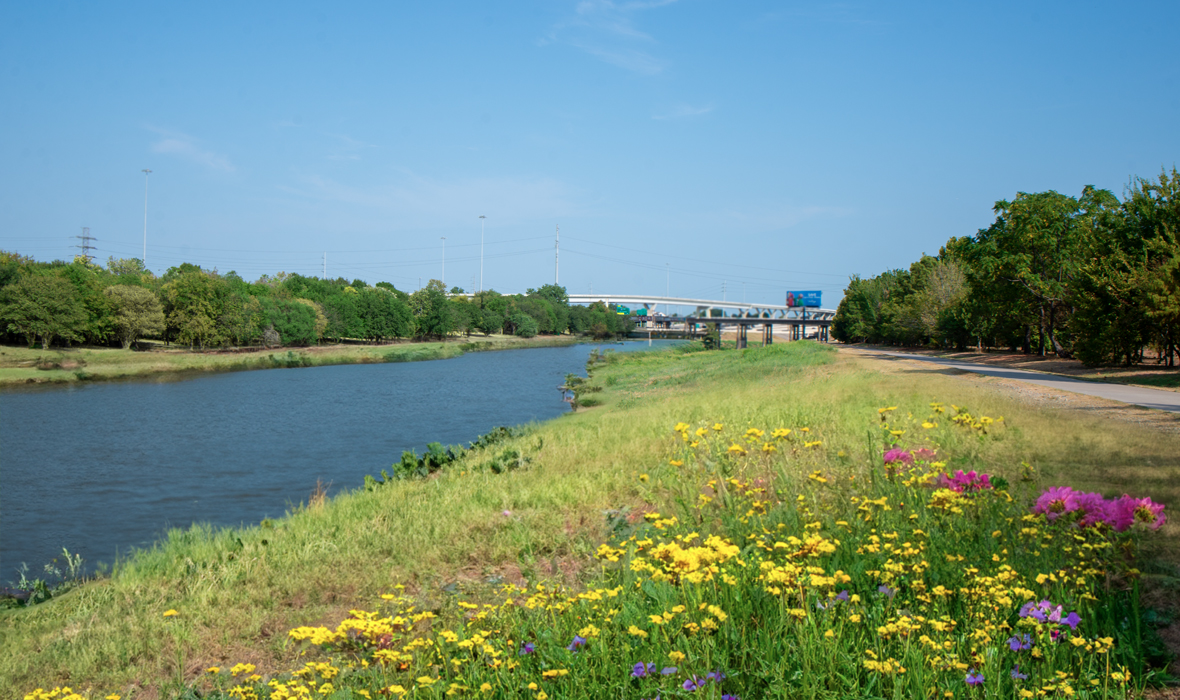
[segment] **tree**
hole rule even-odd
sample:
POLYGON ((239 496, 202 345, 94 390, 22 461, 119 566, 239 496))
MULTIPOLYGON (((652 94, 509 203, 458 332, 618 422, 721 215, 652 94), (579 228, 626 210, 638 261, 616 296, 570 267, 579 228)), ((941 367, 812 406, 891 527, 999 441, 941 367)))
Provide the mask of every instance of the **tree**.
POLYGON ((85 309, 74 287, 69 281, 54 275, 29 275, 4 288, 0 296, 0 316, 9 331, 24 335, 31 349, 36 339, 40 338, 43 349, 47 350, 55 338, 80 341, 88 320, 85 309))
POLYGON ((165 326, 165 320, 161 303, 151 291, 141 287, 121 284, 109 287, 103 291, 113 310, 116 336, 120 341, 124 350, 128 350, 135 341, 144 335, 162 333, 165 326))
POLYGON ((426 286, 410 295, 410 308, 416 318, 417 335, 421 337, 444 337, 455 330, 454 320, 443 283, 438 280, 431 280, 426 286))
POLYGON ((513 334, 520 337, 530 338, 538 335, 538 325, 535 319, 531 316, 522 312, 516 312, 509 317, 508 324, 512 329, 513 334))
POLYGON ((274 298, 261 300, 263 325, 277 332, 283 344, 305 346, 314 341, 316 321, 315 313, 313 308, 297 301, 274 298))
POLYGON ((202 347, 222 341, 216 320, 221 317, 223 309, 223 293, 228 291, 224 283, 213 274, 186 263, 178 268, 170 268, 165 275, 166 282, 161 289, 166 315, 166 330, 180 342, 202 347))

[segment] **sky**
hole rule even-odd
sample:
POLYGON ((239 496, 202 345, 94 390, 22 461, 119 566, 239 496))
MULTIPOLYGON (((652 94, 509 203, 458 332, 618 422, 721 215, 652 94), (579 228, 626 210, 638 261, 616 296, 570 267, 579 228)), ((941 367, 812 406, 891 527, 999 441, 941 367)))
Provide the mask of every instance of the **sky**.
POLYGON ((1175 50, 1180 2, 724 2, 713 0, 374 3, 234 2, 166 3, 4 1, 0 10, 0 248, 45 260, 73 258, 88 226, 96 259, 143 257, 146 183, 146 265, 158 275, 183 261, 252 279, 281 272, 321 276, 386 281, 410 292, 432 278, 463 288, 516 293, 557 281, 571 293, 644 294, 781 304, 788 290, 822 290, 825 307, 835 308, 851 275, 872 276, 937 252, 949 237, 973 234, 994 221, 993 203, 1021 192, 1053 190, 1076 196, 1088 184, 1121 194, 1134 176, 1153 177, 1180 161, 1180 55, 1175 50), (555 270, 555 232, 560 225, 560 261, 555 270))

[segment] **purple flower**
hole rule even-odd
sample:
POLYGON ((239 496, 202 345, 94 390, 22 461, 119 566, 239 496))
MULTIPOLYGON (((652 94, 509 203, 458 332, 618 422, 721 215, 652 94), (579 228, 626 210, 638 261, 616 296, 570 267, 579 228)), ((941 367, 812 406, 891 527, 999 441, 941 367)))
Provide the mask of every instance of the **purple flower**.
POLYGON ((1024 634, 1022 639, 1016 635, 1007 640, 1011 650, 1016 651, 1027 650, 1031 648, 1031 640, 1030 635, 1024 634))
POLYGON ((878 592, 891 598, 897 593, 897 589, 893 589, 886 585, 883 584, 878 587, 878 592))
POLYGON ((575 636, 571 644, 566 647, 568 650, 576 652, 583 646, 587 643, 587 640, 579 635, 575 635, 575 636))
POLYGON ((530 642, 526 642, 521 648, 519 652, 521 656, 529 654, 534 653, 535 649, 535 645, 530 642))
POLYGON ((1028 678, 1027 674, 1020 673, 1018 664, 1009 672, 1013 680, 1023 680, 1028 678))
POLYGON ((966 684, 972 686, 978 686, 984 684, 984 677, 982 673, 972 670, 967 673, 965 680, 966 684))
POLYGON ((850 597, 848 590, 844 589, 836 597, 835 595, 835 600, 844 601, 848 601, 850 597))
POLYGON ((704 687, 706 680, 694 675, 683 683, 681 687, 686 691, 692 692, 704 687))
POLYGON ((730 694, 724 694, 721 696, 721 700, 739 700, 739 696, 730 694))
POLYGON ((884 453, 883 460, 885 464, 902 463, 909 465, 913 464, 913 457, 908 451, 898 448, 894 448, 884 453))
POLYGON ((711 672, 706 675, 706 680, 720 683, 726 676, 721 670, 711 672))
POLYGON ((661 669, 661 675, 672 675, 678 672, 678 667, 665 667, 661 669))
POLYGON ((634 664, 631 675, 632 677, 643 678, 650 674, 655 673, 656 667, 654 663, 645 664, 642 662, 634 664))
POLYGON ((1071 629, 1076 631, 1077 626, 1080 622, 1081 618, 1076 612, 1070 612, 1068 616, 1062 620, 1061 619, 1062 624, 1068 625, 1071 629))
POLYGON ((1031 617, 1042 622, 1046 621, 1045 613, 1040 609, 1036 603, 1032 602, 1028 602, 1023 605, 1018 613, 1021 618, 1026 618, 1031 617))

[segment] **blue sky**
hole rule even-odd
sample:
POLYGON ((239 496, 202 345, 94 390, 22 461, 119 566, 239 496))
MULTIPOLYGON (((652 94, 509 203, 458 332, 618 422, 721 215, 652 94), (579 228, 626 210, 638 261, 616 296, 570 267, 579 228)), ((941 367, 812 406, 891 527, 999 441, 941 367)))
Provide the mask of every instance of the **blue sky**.
POLYGON ((149 167, 147 263, 154 272, 186 261, 253 279, 280 271, 320 275, 325 251, 329 276, 389 281, 406 291, 442 274, 444 236, 447 286, 478 287, 481 214, 486 216, 484 287, 512 293, 554 281, 553 232, 562 226, 560 282, 572 292, 663 294, 780 303, 787 289, 823 289, 825 306, 834 307, 848 278, 902 266, 992 222, 992 203, 1020 191, 1056 190, 1075 195, 1088 183, 1120 193, 1133 175, 1154 176, 1180 159, 1180 59, 1174 49, 1180 3, 810 3, 683 0, 662 2, 200 3, 17 3, 0 3, 0 246, 45 260, 72 256, 82 226, 89 226, 100 258, 142 256, 144 169, 149 167))

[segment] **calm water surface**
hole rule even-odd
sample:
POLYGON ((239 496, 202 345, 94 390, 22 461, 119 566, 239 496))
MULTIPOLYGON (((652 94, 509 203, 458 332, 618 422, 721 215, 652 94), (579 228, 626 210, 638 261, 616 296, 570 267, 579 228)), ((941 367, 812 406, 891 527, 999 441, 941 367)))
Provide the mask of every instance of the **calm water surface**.
MULTIPOLYGON (((410 448, 423 453, 426 443, 463 444, 494 427, 552 418, 568 410, 556 388, 568 372, 582 373, 592 345, 475 353, 440 361, 256 371, 203 376, 185 381, 102 384, 0 392, 0 586, 17 579, 20 563, 27 562, 33 575, 66 547, 92 565, 149 545, 169 528, 203 522, 232 527, 283 515, 290 504, 305 501, 319 479, 332 484, 332 492, 360 486, 366 474, 377 474, 410 448)), ((648 349, 646 341, 608 346, 619 351, 648 349)), ((657 347, 677 341, 656 341, 657 347)))

